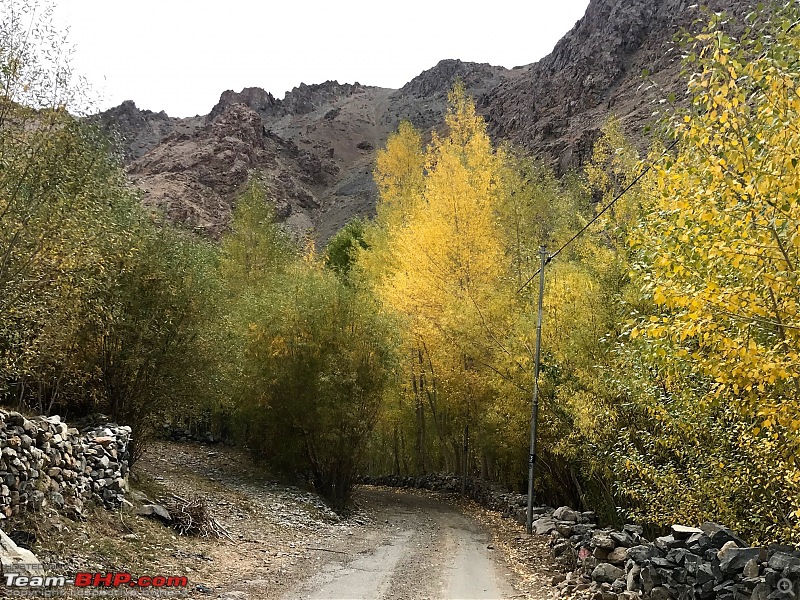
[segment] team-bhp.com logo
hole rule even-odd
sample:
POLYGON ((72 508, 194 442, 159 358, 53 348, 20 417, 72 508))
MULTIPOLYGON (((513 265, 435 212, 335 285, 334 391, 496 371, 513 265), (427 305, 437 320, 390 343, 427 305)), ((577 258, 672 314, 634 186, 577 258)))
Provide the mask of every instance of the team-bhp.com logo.
POLYGON ((77 572, 74 577, 58 576, 44 576, 24 574, 25 570, 15 573, 3 573, 6 589, 29 590, 35 590, 61 588, 68 586, 87 589, 111 588, 122 589, 136 588, 140 590, 148 589, 155 590, 165 589, 182 590, 188 586, 187 576, 143 576, 135 577, 127 572, 77 572))

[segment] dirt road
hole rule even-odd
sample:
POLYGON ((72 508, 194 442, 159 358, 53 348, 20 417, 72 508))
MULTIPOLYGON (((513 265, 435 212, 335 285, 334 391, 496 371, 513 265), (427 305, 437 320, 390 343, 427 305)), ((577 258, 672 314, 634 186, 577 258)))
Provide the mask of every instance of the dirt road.
POLYGON ((189 598, 213 600, 381 599, 385 600, 458 598, 475 599, 525 598, 543 600, 550 597, 552 570, 546 536, 527 536, 517 524, 452 495, 359 486, 354 492, 354 508, 346 518, 335 514, 313 493, 277 482, 245 453, 234 448, 165 443, 154 446, 137 465, 138 475, 131 497, 138 505, 174 494, 204 498, 210 512, 230 534, 219 539, 178 535, 159 521, 136 515, 136 509, 114 512, 99 509, 86 521, 74 522, 55 514, 28 524, 40 542, 33 549, 43 561, 60 565, 59 573, 124 571, 139 575, 187 575, 189 598))
POLYGON ((496 557, 489 535, 478 523, 449 506, 434 499, 405 492, 367 489, 358 492, 385 518, 382 526, 373 531, 368 547, 355 554, 340 554, 338 560, 330 561, 318 572, 283 596, 287 600, 312 599, 383 599, 390 600, 411 599, 502 599, 517 596, 511 585, 511 574, 496 557))

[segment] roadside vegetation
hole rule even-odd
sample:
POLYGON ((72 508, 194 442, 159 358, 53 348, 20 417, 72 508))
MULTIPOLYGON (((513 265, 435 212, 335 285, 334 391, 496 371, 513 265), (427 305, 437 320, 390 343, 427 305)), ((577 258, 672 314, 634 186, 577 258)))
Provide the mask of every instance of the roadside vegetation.
POLYGON ((374 173, 380 196, 375 219, 354 221, 333 238, 325 252, 287 235, 274 218, 266 189, 256 172, 237 202, 231 227, 218 245, 201 240, 144 211, 107 139, 88 120, 76 117, 69 69, 40 51, 62 47, 43 24, 29 36, 24 12, 10 11, 0 30, 0 393, 3 404, 74 418, 99 410, 133 427, 139 454, 165 421, 202 422, 245 445, 260 460, 293 478, 306 479, 338 506, 346 503, 356 473, 464 472, 525 490, 534 345, 536 285, 526 285, 540 266, 539 247, 561 251, 546 269, 537 499, 546 502, 569 502, 597 510, 610 522, 630 517, 651 526, 716 519, 759 541, 800 541, 800 314, 800 169, 800 8, 793 5, 754 17, 741 40, 727 38, 717 18, 685 47, 689 104, 666 116, 667 133, 641 158, 613 119, 607 123, 584 170, 557 178, 548 165, 490 140, 472 99, 456 84, 443 127, 424 145, 423 133, 404 122, 379 153, 374 173), (613 200, 615 204, 577 238, 571 238, 613 200))

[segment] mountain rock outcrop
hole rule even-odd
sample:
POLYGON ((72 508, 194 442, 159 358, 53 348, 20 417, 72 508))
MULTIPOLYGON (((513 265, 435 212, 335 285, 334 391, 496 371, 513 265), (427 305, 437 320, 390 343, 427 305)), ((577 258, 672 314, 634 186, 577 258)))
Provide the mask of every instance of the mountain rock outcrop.
POLYGON ((690 0, 592 0, 584 16, 557 44, 551 54, 531 66, 513 80, 503 81, 484 97, 482 107, 493 136, 510 141, 533 153, 551 159, 560 171, 582 166, 589 157, 600 128, 611 113, 616 115, 629 135, 644 148, 647 144, 643 133, 645 125, 652 123, 663 108, 662 100, 674 92, 679 100, 685 93, 685 82, 681 77, 681 52, 674 38, 681 32, 696 32, 713 12, 723 11, 740 17, 752 3, 747 0, 709 0, 701 4, 690 0))
POLYGON ((267 132, 260 114, 243 104, 229 104, 214 120, 190 133, 171 132, 157 147, 129 165, 128 172, 133 182, 144 191, 143 201, 146 206, 164 214, 169 221, 181 224, 211 237, 217 237, 228 222, 236 195, 252 173, 259 173, 263 176, 275 204, 276 215, 296 231, 307 231, 314 227, 308 213, 319 208, 319 190, 331 184, 339 170, 335 164, 267 132))
POLYGON ((163 110, 157 113, 152 111, 139 109, 132 100, 128 100, 118 106, 98 114, 95 118, 99 123, 119 136, 120 145, 125 161, 129 162, 137 159, 158 145, 165 137, 174 132, 189 133, 198 128, 203 122, 203 117, 179 118, 169 117, 163 110))

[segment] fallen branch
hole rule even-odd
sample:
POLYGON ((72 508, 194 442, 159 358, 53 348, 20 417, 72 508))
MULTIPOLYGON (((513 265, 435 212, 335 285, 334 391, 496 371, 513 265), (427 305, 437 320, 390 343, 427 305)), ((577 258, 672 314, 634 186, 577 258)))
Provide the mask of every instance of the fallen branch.
POLYGON ((345 554, 346 555, 350 553, 346 552, 340 551, 324 548, 320 548, 306 547, 306 550, 317 551, 323 551, 333 553, 345 554))

